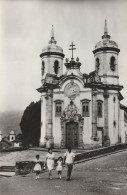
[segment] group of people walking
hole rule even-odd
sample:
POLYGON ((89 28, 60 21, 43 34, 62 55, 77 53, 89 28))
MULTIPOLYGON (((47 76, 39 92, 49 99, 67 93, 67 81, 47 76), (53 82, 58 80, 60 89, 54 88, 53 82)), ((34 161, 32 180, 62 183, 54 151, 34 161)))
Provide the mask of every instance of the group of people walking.
MULTIPOLYGON (((56 162, 56 168, 55 165, 55 156, 51 148, 49 148, 46 157, 45 167, 43 168, 47 168, 49 172, 49 179, 52 179, 52 172, 53 168, 54 170, 55 168, 58 173, 58 176, 60 180, 62 177, 62 172, 64 164, 66 165, 67 169, 67 179, 65 180, 69 181, 71 179, 71 175, 73 167, 75 156, 75 155, 71 150, 71 148, 68 148, 68 149, 62 158, 62 156, 59 156, 56 162)), ((36 155, 36 163, 34 167, 34 170, 36 174, 36 179, 39 179, 39 175, 42 169, 42 168, 39 162, 39 155, 36 155)))

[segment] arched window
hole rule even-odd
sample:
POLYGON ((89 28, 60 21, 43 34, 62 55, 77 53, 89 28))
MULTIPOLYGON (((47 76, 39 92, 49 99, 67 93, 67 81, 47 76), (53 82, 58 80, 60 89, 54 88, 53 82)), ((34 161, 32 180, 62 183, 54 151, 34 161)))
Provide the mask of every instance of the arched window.
POLYGON ((110 60, 110 67, 112 71, 115 71, 115 64, 116 66, 115 61, 115 57, 113 55, 110 60))
POLYGON ((97 104, 97 114, 98 118, 101 118, 102 116, 102 101, 98 101, 97 104))
POLYGON ((115 104, 116 99, 117 98, 113 97, 113 101, 115 104))
POLYGON ((42 72, 42 77, 44 75, 45 71, 45 63, 46 62, 42 61, 42 70, 41 68, 42 72))
POLYGON ((115 128, 116 126, 116 121, 114 119, 113 124, 115 128))
POLYGON ((83 101, 82 104, 82 116, 85 117, 89 117, 89 100, 85 100, 87 101, 83 101))
POLYGON ((96 69, 98 72, 100 65, 100 63, 99 58, 96 58, 96 69))
POLYGON ((54 63, 54 70, 55 74, 58 74, 59 67, 59 63, 60 62, 56 61, 54 63))
POLYGON ((60 101, 56 101, 55 104, 55 115, 56 117, 60 117, 62 113, 62 102, 60 101))

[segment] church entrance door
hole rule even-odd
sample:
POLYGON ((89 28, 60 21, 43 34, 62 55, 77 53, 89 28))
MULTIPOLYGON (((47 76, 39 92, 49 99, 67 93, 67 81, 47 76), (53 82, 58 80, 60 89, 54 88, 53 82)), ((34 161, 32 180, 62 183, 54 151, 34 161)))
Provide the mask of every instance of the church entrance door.
POLYGON ((78 146, 78 123, 74 122, 69 122, 67 123, 66 124, 66 147, 77 148, 78 146))

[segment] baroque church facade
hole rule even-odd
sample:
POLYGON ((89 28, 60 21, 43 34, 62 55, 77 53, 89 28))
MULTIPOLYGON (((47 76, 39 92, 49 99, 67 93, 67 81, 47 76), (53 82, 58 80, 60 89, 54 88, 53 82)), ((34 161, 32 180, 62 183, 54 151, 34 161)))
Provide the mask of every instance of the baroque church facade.
POLYGON ((78 148, 84 148, 85 145, 96 144, 100 144, 103 146, 108 146, 114 144, 127 142, 127 108, 119 103, 123 98, 121 91, 123 87, 119 83, 119 75, 118 70, 119 66, 118 61, 118 57, 120 50, 116 42, 112 41, 108 33, 106 20, 105 22, 104 33, 101 41, 97 43, 93 51, 95 64, 95 70, 88 74, 82 73, 80 70, 81 64, 78 57, 74 60, 73 53, 74 47, 73 42, 70 46, 72 51, 72 57, 69 61, 67 57, 65 61, 66 72, 63 74, 63 61, 64 57, 63 50, 57 43, 54 37, 53 26, 51 33, 51 38, 48 46, 44 47, 40 55, 42 62, 41 68, 42 82, 42 86, 36 90, 41 93, 41 127, 40 146, 46 146, 47 142, 52 147, 59 147, 63 148, 67 147, 78 148))

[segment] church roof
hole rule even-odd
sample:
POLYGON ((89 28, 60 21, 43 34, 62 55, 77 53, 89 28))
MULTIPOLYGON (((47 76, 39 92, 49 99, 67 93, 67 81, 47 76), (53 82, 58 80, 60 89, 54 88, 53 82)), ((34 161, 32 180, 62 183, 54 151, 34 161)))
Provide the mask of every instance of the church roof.
POLYGON ((12 146, 14 144, 7 139, 8 138, 3 138, 1 142, 6 144, 10 146, 12 146))
POLYGON ((15 132, 12 130, 10 133, 10 135, 15 135, 15 132))
POLYGON ((120 109, 121 109, 127 112, 127 106, 125 106, 121 104, 120 105, 120 109))

